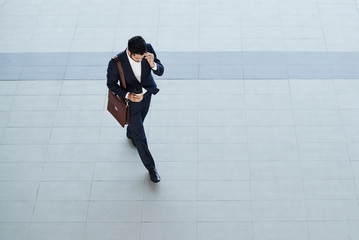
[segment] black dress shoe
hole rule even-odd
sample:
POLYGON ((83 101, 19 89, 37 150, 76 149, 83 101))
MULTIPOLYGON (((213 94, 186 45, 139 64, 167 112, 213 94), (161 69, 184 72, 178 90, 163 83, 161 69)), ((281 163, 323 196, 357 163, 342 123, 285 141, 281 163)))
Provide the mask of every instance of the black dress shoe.
POLYGON ((155 170, 150 170, 149 172, 150 178, 152 182, 156 183, 160 182, 161 179, 157 171, 155 170))

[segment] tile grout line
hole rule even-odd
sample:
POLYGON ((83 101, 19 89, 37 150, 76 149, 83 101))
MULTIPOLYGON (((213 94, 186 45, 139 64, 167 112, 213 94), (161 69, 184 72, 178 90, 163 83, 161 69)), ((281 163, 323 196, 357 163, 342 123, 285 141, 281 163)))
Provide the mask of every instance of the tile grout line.
POLYGON ((244 102, 245 122, 246 131, 247 139, 246 143, 247 151, 248 172, 249 179, 248 180, 250 192, 250 202, 251 210, 250 208, 251 220, 251 229, 252 239, 254 239, 254 228, 253 209, 253 193, 252 189, 253 185, 252 186, 251 170, 250 163, 251 163, 249 154, 249 136, 248 121, 248 117, 247 112, 249 109, 247 108, 246 93, 246 81, 247 80, 243 79, 243 88, 244 102))
MULTIPOLYGON (((243 109, 245 116, 245 120, 246 136, 247 140, 245 144, 246 144, 247 152, 248 173, 248 179, 250 199, 250 203, 251 209, 250 207, 251 220, 249 221, 251 224, 251 229, 252 239, 254 239, 254 229, 253 210, 253 193, 252 189, 253 185, 252 186, 251 170, 249 154, 249 140, 248 121, 247 110, 250 110, 247 108, 246 95, 246 80, 243 79, 242 81, 243 93, 244 99, 243 97, 244 105, 244 109, 243 109)), ((246 180, 239 180, 241 181, 246 182, 246 180)), ((247 201, 245 200, 239 200, 242 201, 247 201)))
MULTIPOLYGON (((97 141, 96 146, 96 156, 93 161, 92 170, 92 175, 90 187, 89 197, 87 207, 85 222, 84 224, 83 239, 84 240, 86 239, 86 232, 88 225, 88 218, 91 201, 92 191, 93 187, 93 183, 95 180, 95 172, 97 160, 97 158, 99 154, 99 149, 100 139, 102 128, 104 117, 103 110, 102 112, 101 123, 100 123, 97 141)), ((104 99, 103 108, 105 107, 106 101, 107 98, 104 99)), ((87 182, 89 181, 84 181, 87 182)))
POLYGON ((305 208, 306 221, 307 225, 307 229, 308 233, 307 232, 308 240, 310 240, 311 239, 310 234, 310 228, 309 223, 308 212, 307 201, 305 191, 303 178, 302 171, 303 168, 301 159, 300 152, 298 137, 297 127, 295 119, 295 115, 293 101, 292 95, 293 97, 292 90, 291 79, 289 79, 287 80, 288 84, 290 97, 292 114, 295 133, 296 139, 296 144, 298 156, 298 161, 300 168, 300 181, 302 186, 301 186, 305 208))
MULTIPOLYGON (((196 171, 197 175, 196 188, 197 192, 196 209, 196 214, 195 235, 195 239, 197 240, 199 232, 198 233, 199 224, 198 226, 199 220, 199 169, 199 127, 200 107, 200 58, 199 54, 196 54, 197 72, 197 80, 196 78, 197 86, 197 93, 196 91, 197 97, 197 125, 196 130, 197 128, 196 136, 197 134, 196 149, 196 163, 197 167, 196 171)), ((201 4, 199 0, 198 2, 198 27, 199 25, 198 32, 198 40, 200 43, 200 39, 201 19, 201 4)))
MULTIPOLYGON (((316 0, 316 8, 319 14, 319 15, 321 26, 320 26, 323 38, 325 45, 325 51, 327 54, 328 50, 328 44, 325 33, 324 28, 322 15, 320 13, 320 9, 319 5, 318 0, 316 0)), ((332 77, 333 75, 332 68, 330 70, 331 72, 332 77)))
MULTIPOLYGON (((35 202, 32 216, 28 234, 27 239, 29 239, 32 226, 34 222, 35 211, 37 207, 39 200, 38 200, 41 184, 42 186, 43 179, 45 172, 45 166, 47 162, 47 158, 49 151, 49 147, 51 144, 51 142, 52 134, 55 122, 55 118, 56 117, 54 117, 52 121, 50 134, 49 137, 47 145, 46 152, 45 156, 43 160, 41 175, 39 182, 38 188, 37 190, 35 202)), ((60 98, 61 93, 63 85, 63 81, 61 79, 61 87, 60 91, 58 95, 56 108, 55 112, 55 116, 58 109, 60 98)))
MULTIPOLYGON (((340 105, 340 102, 338 96, 338 92, 335 80, 332 80, 335 91, 336 99, 338 105, 338 109, 340 113, 341 123, 342 129, 345 139, 345 144, 347 152, 348 159, 352 176, 353 184, 355 188, 356 192, 357 199, 356 200, 359 204, 359 186, 356 181, 355 176, 353 169, 353 162, 351 159, 347 136, 344 126, 345 126, 344 123, 342 110, 343 110, 340 105)), ((351 221, 350 219, 347 219, 347 221, 351 221)), ((348 218, 348 216, 346 217, 348 218)))
POLYGON ((197 126, 196 130, 197 128, 196 136, 197 134, 196 151, 196 158, 197 172, 196 170, 197 176, 197 183, 196 188, 197 192, 196 211, 196 227, 195 225, 196 233, 196 239, 198 239, 198 232, 199 214, 199 208, 198 210, 199 202, 199 143, 199 128, 200 110, 199 104, 200 100, 200 80, 198 79, 196 80, 197 84, 197 126))

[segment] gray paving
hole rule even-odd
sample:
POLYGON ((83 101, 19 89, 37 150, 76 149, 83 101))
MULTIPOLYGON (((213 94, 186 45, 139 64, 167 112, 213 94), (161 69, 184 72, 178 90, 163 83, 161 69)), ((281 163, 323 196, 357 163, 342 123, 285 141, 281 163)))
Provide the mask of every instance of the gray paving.
MULTIPOLYGON (((161 60, 166 66, 166 70, 163 77, 167 79, 261 79, 352 79, 359 78, 359 52, 219 52, 215 51, 213 52, 159 52, 157 53, 161 60)), ((72 53, 61 53, 0 53, 0 80, 95 80, 102 79, 106 71, 108 60, 118 52, 108 52, 96 53, 92 52, 72 53)))
POLYGON ((222 85, 230 87, 229 93, 217 95, 214 102, 207 101, 217 92, 218 80, 157 80, 162 93, 155 97, 146 126, 149 142, 163 180, 159 185, 152 184, 138 158, 136 150, 129 144, 124 132, 106 111, 106 89, 104 80, 39 81, 1 81, 1 98, 7 99, 9 108, 1 111, 0 179, 1 221, 1 239, 57 239, 57 235, 71 239, 114 239, 119 238, 142 239, 171 238, 206 239, 210 236, 214 239, 230 238, 243 239, 266 239, 268 234, 274 239, 284 239, 295 232, 295 239, 308 239, 325 238, 334 234, 340 239, 353 239, 359 236, 354 227, 359 223, 358 186, 358 107, 350 101, 342 101, 341 98, 357 98, 359 94, 359 80, 306 80, 302 79, 278 80, 220 80, 222 85), (76 86, 86 85, 87 93, 79 93, 76 86), (181 92, 176 91, 182 85, 192 86, 181 92))
POLYGON ((128 239, 133 240, 170 239, 175 240, 239 240, 359 240, 359 72, 359 18, 357 1, 351 0, 264 0, 174 0, 158 1, 76 0, 24 1, 0 0, 0 240, 29 240, 98 240, 128 239), (127 39, 138 33, 153 45, 166 68, 164 77, 156 79, 161 91, 154 98, 145 125, 149 143, 163 180, 158 184, 151 183, 134 147, 126 139, 125 132, 105 109, 107 101, 105 79, 106 66, 110 57, 125 48, 127 39))

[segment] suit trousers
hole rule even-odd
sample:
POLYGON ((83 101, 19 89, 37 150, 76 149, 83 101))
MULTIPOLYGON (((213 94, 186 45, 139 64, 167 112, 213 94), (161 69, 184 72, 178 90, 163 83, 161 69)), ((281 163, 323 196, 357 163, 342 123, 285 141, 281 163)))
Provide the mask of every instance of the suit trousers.
POLYGON ((144 128, 143 123, 148 112, 150 106, 151 98, 151 93, 146 93, 143 98, 141 102, 129 102, 130 110, 130 124, 127 128, 127 136, 131 138, 133 142, 136 147, 140 157, 146 169, 150 171, 155 169, 155 163, 153 158, 148 148, 148 146, 144 128))

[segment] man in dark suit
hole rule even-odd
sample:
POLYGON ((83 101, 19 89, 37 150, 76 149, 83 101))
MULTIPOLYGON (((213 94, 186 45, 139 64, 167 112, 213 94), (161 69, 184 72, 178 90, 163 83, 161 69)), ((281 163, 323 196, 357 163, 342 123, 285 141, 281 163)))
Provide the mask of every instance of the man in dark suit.
POLYGON ((107 87, 113 92, 124 99, 128 99, 130 108, 130 123, 127 129, 127 137, 132 140, 138 151, 140 157, 144 165, 149 172, 150 178, 153 182, 160 182, 160 177, 157 172, 154 160, 149 150, 144 129, 143 123, 150 107, 151 95, 155 94, 159 91, 151 73, 161 76, 164 72, 164 68, 151 45, 146 43, 144 39, 140 36, 135 36, 128 41, 128 46, 126 50, 118 54, 116 59, 116 57, 110 60, 107 71, 107 87), (120 82, 120 76, 116 60, 120 61, 122 66, 127 87, 125 90, 120 82))

